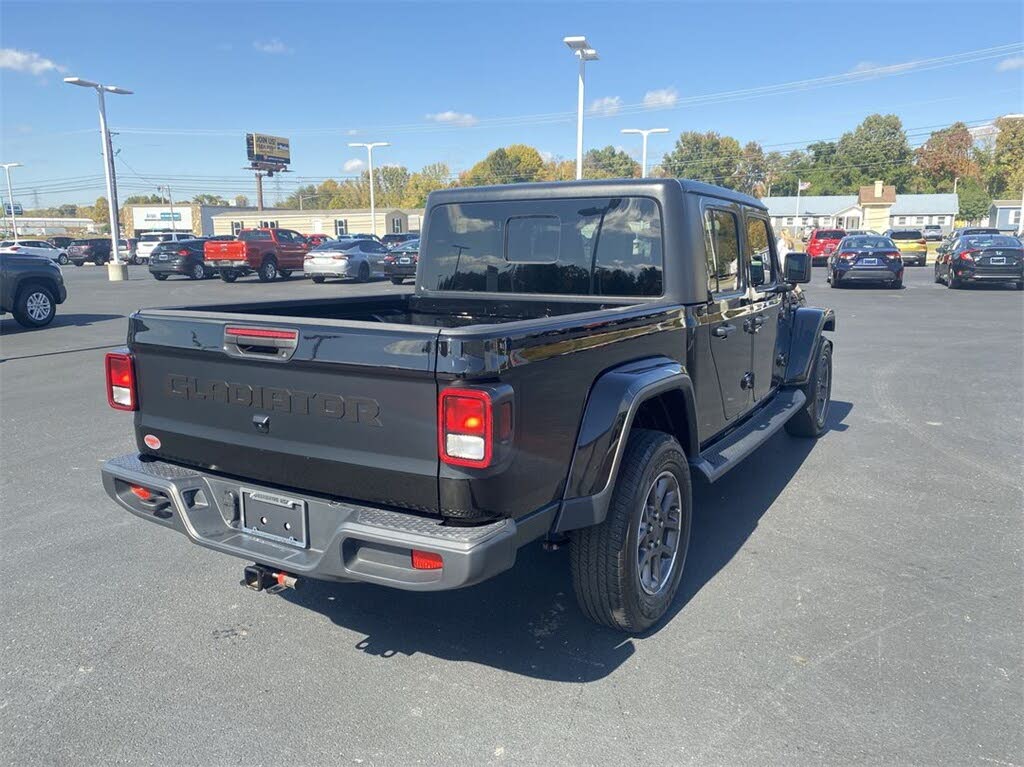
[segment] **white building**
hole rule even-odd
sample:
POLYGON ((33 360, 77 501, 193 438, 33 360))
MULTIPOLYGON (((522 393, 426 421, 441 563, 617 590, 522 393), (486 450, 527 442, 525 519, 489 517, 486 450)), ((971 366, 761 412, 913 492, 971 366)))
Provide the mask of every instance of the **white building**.
MULTIPOLYGON (((51 236, 68 234, 72 232, 84 232, 93 233, 97 231, 97 224, 90 218, 55 217, 51 218, 26 216, 16 216, 15 219, 19 235, 51 236)), ((4 217, 2 226, 6 232, 10 226, 10 217, 4 217)))
POLYGON ((959 208, 958 196, 954 194, 896 194, 894 188, 877 182, 874 186, 863 187, 858 195, 802 196, 776 196, 763 198, 775 229, 831 228, 856 229, 917 228, 929 225, 940 225, 945 233, 951 231, 959 208))

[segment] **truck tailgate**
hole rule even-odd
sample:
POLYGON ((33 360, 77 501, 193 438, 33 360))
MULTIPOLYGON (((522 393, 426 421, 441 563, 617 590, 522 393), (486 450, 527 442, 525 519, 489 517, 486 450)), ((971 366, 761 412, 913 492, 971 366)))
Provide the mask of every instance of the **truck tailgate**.
POLYGON ((234 240, 232 241, 207 241, 204 245, 204 260, 211 262, 215 262, 220 260, 243 261, 247 258, 247 243, 242 241, 234 240))
POLYGON ((140 311, 130 319, 129 344, 134 355, 140 407, 134 423, 140 452, 258 482, 340 497, 436 513, 438 472, 435 361, 437 329, 349 322, 319 323, 311 320, 252 322, 198 313, 140 311), (160 441, 157 450, 146 444, 148 434, 160 441))

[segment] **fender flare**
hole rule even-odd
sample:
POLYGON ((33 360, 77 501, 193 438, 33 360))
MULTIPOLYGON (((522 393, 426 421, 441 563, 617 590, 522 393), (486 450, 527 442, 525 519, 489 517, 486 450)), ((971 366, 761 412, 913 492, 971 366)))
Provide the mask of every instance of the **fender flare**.
POLYGON ((820 337, 824 331, 834 331, 836 327, 836 314, 831 308, 810 307, 800 307, 795 310, 792 323, 792 328, 786 366, 784 385, 801 385, 807 381, 820 337))
POLYGON ((604 372, 594 383, 588 395, 567 478, 560 511, 552 527, 553 532, 558 533, 599 524, 606 517, 629 432, 638 409, 645 401, 668 392, 679 392, 683 397, 690 444, 682 446, 690 457, 697 454, 696 409, 692 382, 683 364, 666 357, 655 357, 628 363, 604 372))

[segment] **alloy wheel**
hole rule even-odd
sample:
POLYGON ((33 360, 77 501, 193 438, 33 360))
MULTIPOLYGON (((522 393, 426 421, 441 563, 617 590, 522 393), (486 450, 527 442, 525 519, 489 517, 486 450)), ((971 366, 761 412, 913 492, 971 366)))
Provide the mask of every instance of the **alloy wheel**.
POLYGON ((40 291, 36 291, 29 295, 26 301, 26 312, 33 321, 39 322, 43 322, 49 317, 52 310, 52 302, 48 295, 40 291))
POLYGON ((637 532, 637 572, 641 587, 649 595, 657 595, 668 586, 678 553, 681 535, 681 493, 678 480, 671 471, 663 471, 653 481, 645 497, 637 532))

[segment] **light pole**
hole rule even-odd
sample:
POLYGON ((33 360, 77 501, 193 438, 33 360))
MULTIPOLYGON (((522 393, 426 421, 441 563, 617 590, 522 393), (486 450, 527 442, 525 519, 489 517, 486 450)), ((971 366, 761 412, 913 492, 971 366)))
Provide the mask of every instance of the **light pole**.
POLYGON ((10 207, 10 217, 14 240, 16 244, 18 240, 17 224, 16 220, 11 180, 10 171, 11 167, 22 167, 21 163, 5 163, 1 165, 5 171, 8 195, 8 200, 10 207))
POLYGON ((598 53, 591 46, 584 36, 573 36, 563 38, 563 42, 570 48, 579 61, 577 119, 576 175, 577 181, 583 178, 583 137, 585 66, 585 62, 598 60, 598 53))
POLYGON ((313 195, 301 195, 298 197, 299 203, 299 210, 302 211, 303 209, 303 201, 306 199, 314 199, 324 195, 318 194, 313 195))
POLYGON ((390 142, 380 142, 362 143, 356 142, 347 144, 351 147, 362 147, 366 148, 368 156, 369 182, 371 223, 371 234, 376 235, 375 201, 374 194, 374 177, 372 155, 373 148, 380 147, 390 146, 390 142))
POLYGON ((157 189, 162 193, 165 189, 167 194, 169 204, 172 233, 176 232, 172 192, 169 185, 158 185, 157 189))
POLYGON ((63 82, 82 87, 93 88, 98 94, 100 128, 105 168, 105 176, 109 213, 109 221, 113 260, 108 263, 108 276, 111 281, 121 281, 127 279, 127 266, 121 259, 118 245, 120 228, 118 216, 119 210, 116 194, 116 179, 109 131, 106 118, 104 92, 119 95, 132 95, 132 91, 115 86, 101 84, 75 77, 66 77, 63 82))
POLYGON ((642 137, 642 172, 641 177, 646 179, 647 175, 648 139, 649 135, 654 134, 668 133, 670 129, 664 128, 657 128, 653 129, 622 129, 620 133, 627 134, 640 134, 642 137))

